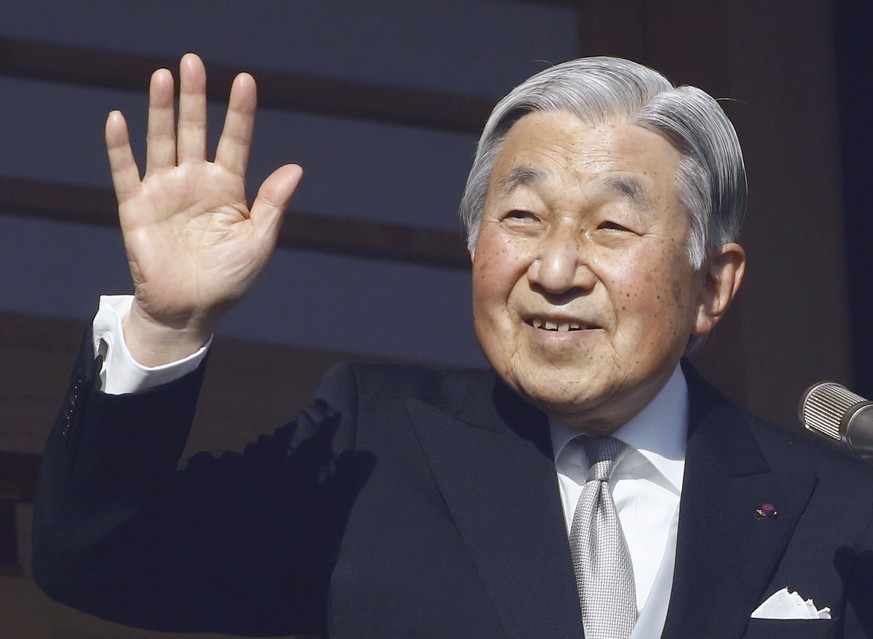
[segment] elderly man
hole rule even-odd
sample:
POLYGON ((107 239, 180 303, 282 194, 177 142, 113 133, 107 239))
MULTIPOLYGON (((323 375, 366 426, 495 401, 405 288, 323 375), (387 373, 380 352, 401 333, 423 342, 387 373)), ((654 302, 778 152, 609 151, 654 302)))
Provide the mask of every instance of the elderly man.
POLYGON ((152 76, 146 173, 140 179, 121 114, 110 114, 105 133, 135 297, 104 300, 74 371, 69 398, 47 445, 35 526, 35 575, 47 593, 66 603, 118 621, 148 628, 262 634, 311 633, 342 637, 704 637, 873 636, 873 480, 867 467, 756 420, 721 396, 680 361, 718 323, 739 288, 746 259, 736 240, 744 208, 745 169, 734 130, 715 101, 697 88, 676 88, 650 68, 614 58, 581 59, 553 67, 524 82, 497 105, 483 132, 460 211, 469 231, 476 331, 491 371, 436 371, 410 367, 344 365, 329 371, 310 409, 239 454, 201 455, 176 468, 193 414, 207 342, 222 316, 250 285, 268 258, 286 205, 302 174, 298 166, 281 167, 264 182, 250 211, 242 190, 255 109, 255 84, 247 74, 236 78, 214 163, 205 161, 205 71, 198 57, 182 58, 178 128, 174 121, 172 76, 165 69, 152 76), (811 601, 801 618, 784 587, 811 601))

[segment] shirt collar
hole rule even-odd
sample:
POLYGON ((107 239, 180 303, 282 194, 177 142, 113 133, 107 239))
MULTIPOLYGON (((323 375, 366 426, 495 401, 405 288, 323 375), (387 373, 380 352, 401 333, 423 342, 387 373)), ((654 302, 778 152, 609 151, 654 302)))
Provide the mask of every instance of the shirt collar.
MULTIPOLYGON (((645 408, 611 435, 624 442, 636 451, 658 471, 677 494, 681 492, 688 427, 688 392, 687 385, 681 366, 677 365, 666 384, 645 408)), ((549 422, 554 456, 556 461, 566 445, 574 438, 580 434, 579 430, 550 418, 549 422)))

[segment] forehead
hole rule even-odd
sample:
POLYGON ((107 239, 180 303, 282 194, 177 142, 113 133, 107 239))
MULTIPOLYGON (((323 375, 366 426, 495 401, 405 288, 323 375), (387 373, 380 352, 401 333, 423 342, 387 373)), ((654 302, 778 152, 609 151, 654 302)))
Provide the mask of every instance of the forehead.
POLYGON ((496 159, 489 191, 510 191, 519 186, 547 184, 556 180, 571 181, 576 188, 591 183, 614 183, 617 178, 632 178, 624 181, 632 188, 642 188, 651 196, 671 196, 675 194, 676 175, 682 156, 663 136, 623 120, 590 126, 573 114, 562 112, 536 112, 525 115, 513 125, 504 139, 496 159))

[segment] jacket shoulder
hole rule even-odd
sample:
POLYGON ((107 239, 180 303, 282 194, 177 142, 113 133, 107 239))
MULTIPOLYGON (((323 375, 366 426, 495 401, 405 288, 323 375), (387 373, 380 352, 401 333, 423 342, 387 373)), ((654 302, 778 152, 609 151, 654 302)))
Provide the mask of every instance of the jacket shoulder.
POLYGON ((715 413, 720 415, 719 424, 724 425, 733 424, 737 427, 730 430, 730 437, 742 437, 751 435, 772 469, 790 469, 802 466, 814 469, 820 479, 836 481, 873 490, 873 467, 854 456, 847 450, 831 443, 805 430, 799 425, 792 428, 771 423, 737 405, 705 380, 691 366, 683 366, 692 400, 692 425, 715 413))

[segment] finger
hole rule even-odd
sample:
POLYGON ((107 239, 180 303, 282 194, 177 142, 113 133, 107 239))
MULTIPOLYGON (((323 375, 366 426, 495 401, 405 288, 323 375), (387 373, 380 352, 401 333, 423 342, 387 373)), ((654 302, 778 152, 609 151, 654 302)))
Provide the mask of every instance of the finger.
POLYGON ((150 84, 147 141, 147 152, 146 175, 175 166, 176 160, 176 149, 174 115, 173 101, 174 85, 172 74, 166 69, 159 69, 152 75, 150 84))
POLYGON ((105 128, 105 138, 113 185, 120 208, 126 202, 140 191, 141 184, 138 168, 130 145, 128 129, 124 116, 118 111, 113 111, 108 115, 105 128))
POLYGON ((206 74, 203 62, 197 55, 189 53, 184 56, 180 63, 180 91, 177 151, 179 163, 205 160, 206 156, 207 119, 206 74))
POLYGON ((302 177, 303 169, 298 165, 290 164, 281 167, 272 173, 262 184, 251 209, 251 219, 258 233, 266 240, 275 243, 285 210, 302 177))
POLYGON ((254 128, 254 121, 257 99, 256 85, 253 77, 246 72, 237 76, 233 83, 223 130, 217 148, 215 162, 232 172, 243 177, 245 176, 254 128))

